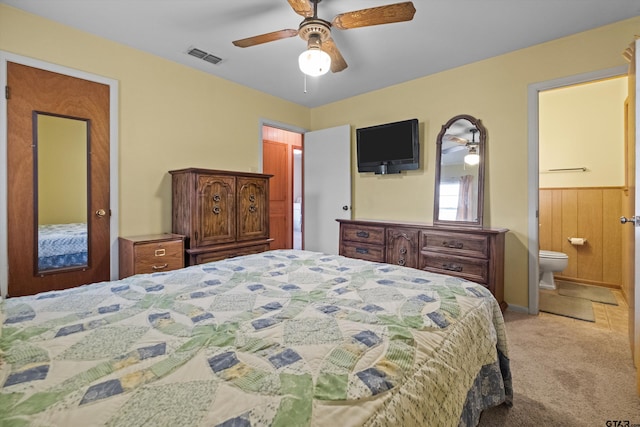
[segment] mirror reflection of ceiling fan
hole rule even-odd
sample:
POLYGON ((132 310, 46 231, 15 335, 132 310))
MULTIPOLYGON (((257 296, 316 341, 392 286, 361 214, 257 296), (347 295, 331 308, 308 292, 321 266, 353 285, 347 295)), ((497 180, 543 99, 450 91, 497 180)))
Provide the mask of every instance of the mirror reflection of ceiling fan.
POLYGON ((442 154, 452 153, 458 151, 467 150, 470 152, 477 152, 479 142, 475 142, 475 136, 478 131, 477 127, 466 130, 472 134, 471 141, 469 139, 454 135, 450 134, 445 134, 442 139, 443 146, 441 150, 442 154))
POLYGON ((296 13, 304 17, 298 29, 285 29, 234 41, 233 45, 244 48, 291 37, 298 35, 307 42, 307 50, 300 55, 299 60, 300 69, 306 74, 314 76, 325 74, 330 68, 333 73, 339 72, 347 68, 347 64, 331 36, 331 28, 343 30, 412 20, 416 11, 412 2, 404 2, 343 13, 336 15, 331 22, 318 18, 317 11, 318 4, 322 0, 287 0, 290 5, 296 13))

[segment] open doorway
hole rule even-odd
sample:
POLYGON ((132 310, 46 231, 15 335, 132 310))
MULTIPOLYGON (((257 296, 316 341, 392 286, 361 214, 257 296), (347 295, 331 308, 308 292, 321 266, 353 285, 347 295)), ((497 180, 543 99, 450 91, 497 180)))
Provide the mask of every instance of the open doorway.
POLYGON ((298 132, 283 129, 267 125, 262 125, 262 136, 263 173, 273 175, 270 181, 270 237, 274 239, 271 245, 271 249, 302 249, 303 243, 302 221, 303 201, 302 176, 303 134, 298 132))
MULTIPOLYGON (((540 171, 541 166, 539 162, 540 130, 539 93, 548 90, 600 80, 627 74, 627 66, 622 66, 609 69, 532 84, 528 89, 528 121, 529 125, 528 138, 528 199, 529 203, 528 218, 528 231, 529 239, 528 243, 529 261, 529 290, 528 313, 537 314, 539 310, 539 281, 540 277, 539 264, 539 257, 540 243, 539 238, 540 230, 539 205, 540 171)), ((563 236, 566 238, 579 236, 563 236)))
MULTIPOLYGON (((605 322, 605 327, 626 316, 628 309, 622 285, 622 228, 619 223, 625 188, 625 115, 624 106, 627 95, 627 76, 623 75, 543 91, 539 92, 539 220, 540 310, 592 322, 605 322)), ((625 322, 618 327, 627 327, 625 322)))

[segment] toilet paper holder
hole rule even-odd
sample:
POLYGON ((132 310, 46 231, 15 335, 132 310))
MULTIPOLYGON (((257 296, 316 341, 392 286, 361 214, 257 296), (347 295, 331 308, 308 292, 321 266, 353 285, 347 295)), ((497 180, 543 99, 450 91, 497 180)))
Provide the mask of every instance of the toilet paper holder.
POLYGON ((567 240, 570 244, 579 246, 583 245, 587 243, 587 239, 585 238, 568 237, 567 240))

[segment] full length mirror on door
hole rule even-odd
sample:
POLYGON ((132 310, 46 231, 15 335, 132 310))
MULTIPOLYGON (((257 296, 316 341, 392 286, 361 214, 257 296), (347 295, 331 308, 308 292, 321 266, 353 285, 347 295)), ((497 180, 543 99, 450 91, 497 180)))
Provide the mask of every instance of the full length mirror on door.
POLYGON ((36 178, 34 180, 36 243, 35 241, 36 267, 36 275, 68 269, 83 268, 88 265, 88 231, 87 222, 89 193, 88 178, 88 149, 90 142, 90 122, 86 119, 63 116, 40 112, 34 112, 34 152, 36 178))

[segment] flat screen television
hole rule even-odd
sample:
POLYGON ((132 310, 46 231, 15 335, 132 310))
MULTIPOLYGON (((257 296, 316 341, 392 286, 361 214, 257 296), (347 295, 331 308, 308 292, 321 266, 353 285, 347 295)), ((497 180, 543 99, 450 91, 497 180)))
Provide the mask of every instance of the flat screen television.
POLYGON ((373 172, 377 174, 386 174, 399 173, 403 170, 412 170, 419 169, 419 143, 418 122, 417 118, 389 123, 363 128, 356 129, 357 149, 357 158, 358 172, 373 172))

